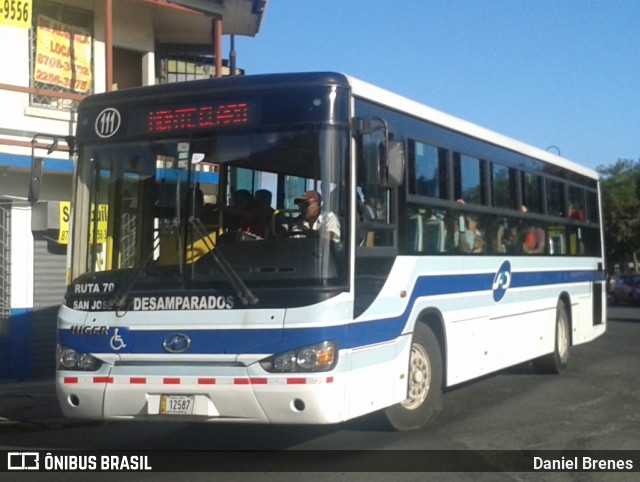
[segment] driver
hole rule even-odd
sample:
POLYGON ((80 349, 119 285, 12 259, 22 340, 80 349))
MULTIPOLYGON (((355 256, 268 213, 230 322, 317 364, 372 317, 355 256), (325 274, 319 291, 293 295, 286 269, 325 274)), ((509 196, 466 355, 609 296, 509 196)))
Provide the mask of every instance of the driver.
POLYGON ((332 212, 320 213, 321 203, 321 195, 316 191, 306 191, 303 195, 293 200, 297 204, 301 212, 296 223, 293 227, 293 232, 300 232, 309 233, 313 235, 321 235, 336 243, 340 241, 340 224, 337 216, 332 212))

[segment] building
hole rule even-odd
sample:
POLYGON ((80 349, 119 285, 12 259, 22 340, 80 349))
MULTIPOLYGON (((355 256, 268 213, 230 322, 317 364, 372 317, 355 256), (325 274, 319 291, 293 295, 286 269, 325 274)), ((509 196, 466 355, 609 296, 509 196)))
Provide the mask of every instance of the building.
POLYGON ((51 375, 54 371, 56 313, 64 295, 66 276, 66 226, 73 168, 73 135, 75 131, 75 111, 80 100, 89 94, 139 86, 225 75, 235 69, 235 52, 230 52, 230 66, 222 60, 222 35, 255 36, 259 30, 268 0, 16 0, 11 2, 9 11, 0 12, 0 57, 3 67, 0 74, 0 379, 21 379, 51 375), (43 181, 38 192, 33 191, 32 176, 43 181), (39 200, 33 204, 35 193, 39 200))

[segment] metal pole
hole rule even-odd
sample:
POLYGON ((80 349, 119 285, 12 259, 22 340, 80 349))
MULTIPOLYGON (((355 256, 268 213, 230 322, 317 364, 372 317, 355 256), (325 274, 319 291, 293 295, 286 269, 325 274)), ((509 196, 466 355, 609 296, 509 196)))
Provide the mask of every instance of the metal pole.
POLYGON ((215 60, 215 77, 222 77, 222 18, 217 18, 213 20, 214 32, 214 38, 215 60))
POLYGON ((105 0, 105 41, 106 73, 106 89, 107 93, 113 89, 113 42, 112 33, 113 35, 112 26, 112 0, 105 0))
POLYGON ((236 63, 235 40, 235 35, 231 35, 230 38, 230 46, 231 46, 229 55, 230 75, 231 76, 235 76, 236 74, 236 63))

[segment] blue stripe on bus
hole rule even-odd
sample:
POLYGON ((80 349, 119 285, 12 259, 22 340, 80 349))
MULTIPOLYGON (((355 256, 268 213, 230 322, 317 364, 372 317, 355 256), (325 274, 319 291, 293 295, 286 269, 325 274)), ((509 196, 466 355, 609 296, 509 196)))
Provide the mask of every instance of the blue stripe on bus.
MULTIPOLYGON (((276 353, 328 340, 337 340, 340 348, 354 348, 394 340, 402 333, 417 299, 422 297, 491 291, 495 273, 422 276, 417 279, 404 311, 399 316, 336 326, 280 329, 222 329, 182 330, 175 327, 164 330, 141 331, 118 327, 118 334, 126 346, 117 351, 109 346, 116 328, 110 327, 107 335, 77 335, 68 330, 59 330, 59 340, 62 345, 89 353, 131 353, 166 354, 161 344, 166 336, 177 333, 187 334, 193 340, 187 354, 231 354, 276 353)), ((605 280, 603 272, 583 270, 571 271, 537 272, 513 272, 509 289, 538 287, 549 285, 601 281, 605 280)))

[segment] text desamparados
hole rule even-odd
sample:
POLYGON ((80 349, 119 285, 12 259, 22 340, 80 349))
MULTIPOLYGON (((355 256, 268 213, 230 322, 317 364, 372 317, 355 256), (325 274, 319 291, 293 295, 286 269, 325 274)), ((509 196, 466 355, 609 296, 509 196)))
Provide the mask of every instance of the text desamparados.
POLYGON ((132 309, 136 311, 177 310, 215 310, 232 309, 234 306, 234 298, 230 296, 150 296, 148 297, 134 297, 132 305, 132 309))

